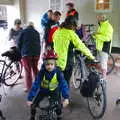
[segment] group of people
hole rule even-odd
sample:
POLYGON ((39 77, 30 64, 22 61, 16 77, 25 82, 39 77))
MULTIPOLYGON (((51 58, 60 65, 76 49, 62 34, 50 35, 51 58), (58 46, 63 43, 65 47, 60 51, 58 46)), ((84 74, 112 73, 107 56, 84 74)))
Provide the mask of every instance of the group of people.
MULTIPOLYGON (((37 68, 40 55, 41 51, 40 41, 40 37, 39 33, 35 30, 33 23, 29 23, 28 27, 27 28, 23 30, 20 26, 21 23, 20 20, 16 20, 14 24, 18 26, 14 33, 14 29, 11 29, 10 35, 10 39, 14 39, 15 35, 18 38, 15 38, 16 46, 20 52, 22 56, 21 62, 25 69, 25 91, 28 91, 28 100, 27 102, 28 106, 31 106, 31 115, 30 120, 35 120, 36 107, 42 98, 47 95, 51 95, 59 101, 58 109, 56 111, 59 120, 61 119, 61 112, 62 108, 61 101, 61 94, 64 99, 63 101, 63 105, 64 107, 68 105, 69 103, 69 88, 70 78, 72 74, 73 64, 73 48, 76 48, 89 58, 87 59, 95 60, 95 58, 90 51, 80 39, 78 35, 76 33, 77 25, 79 18, 78 12, 74 9, 74 4, 72 3, 67 3, 66 6, 68 7, 68 11, 65 18, 64 22, 60 24, 59 22, 61 15, 62 14, 58 11, 53 12, 52 10, 48 10, 48 12, 44 14, 43 19, 42 17, 41 23, 44 29, 44 34, 45 46, 46 48, 43 55, 43 64, 39 72, 37 68), (35 81, 34 82, 32 86, 32 76, 31 72, 32 70, 35 77, 35 81), (18 33, 19 31, 19 35, 17 35, 18 33)), ((106 77, 108 55, 110 51, 113 32, 113 29, 111 25, 108 21, 105 15, 99 15, 98 17, 98 21, 99 25, 98 30, 94 36, 96 40, 96 48, 99 52, 100 54, 103 77, 106 77)))

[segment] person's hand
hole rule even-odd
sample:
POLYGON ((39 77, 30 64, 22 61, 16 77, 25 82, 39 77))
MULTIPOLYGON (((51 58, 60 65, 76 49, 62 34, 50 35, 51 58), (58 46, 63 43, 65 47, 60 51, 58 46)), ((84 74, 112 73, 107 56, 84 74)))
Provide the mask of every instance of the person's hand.
POLYGON ((31 107, 30 106, 32 105, 32 101, 27 101, 27 106, 31 107))
POLYGON ((67 99, 66 98, 63 102, 63 107, 67 107, 69 103, 69 100, 67 99))

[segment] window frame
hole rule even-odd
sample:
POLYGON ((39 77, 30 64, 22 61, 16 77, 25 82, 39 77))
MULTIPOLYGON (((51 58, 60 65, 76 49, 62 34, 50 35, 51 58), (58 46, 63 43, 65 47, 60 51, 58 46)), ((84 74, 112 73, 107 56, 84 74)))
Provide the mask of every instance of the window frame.
POLYGON ((63 12, 63 0, 58 0, 61 2, 57 2, 57 0, 49 0, 49 9, 52 9, 53 11, 57 11, 56 10, 61 12, 62 10, 63 12), (56 6, 61 6, 59 8, 61 9, 57 9, 58 7, 56 6), (50 2, 53 1, 54 1, 54 3, 50 2), (52 5, 53 7, 54 8, 51 7, 52 5), (51 3, 52 3, 52 4, 51 5, 51 3))
POLYGON ((114 1, 110 0, 108 1, 110 2, 104 2, 104 4, 109 3, 109 9, 102 9, 104 10, 100 9, 97 9, 97 0, 95 0, 94 4, 95 2, 94 6, 95 10, 95 12, 104 12, 102 13, 107 12, 111 12, 112 10, 112 2, 114 1))

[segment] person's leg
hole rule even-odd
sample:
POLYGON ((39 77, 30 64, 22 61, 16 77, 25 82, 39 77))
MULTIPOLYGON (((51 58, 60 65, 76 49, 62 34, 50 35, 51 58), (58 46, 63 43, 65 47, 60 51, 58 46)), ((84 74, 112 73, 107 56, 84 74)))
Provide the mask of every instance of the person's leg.
POLYGON ((70 84, 70 82, 69 84, 70 80, 72 74, 73 66, 69 64, 68 64, 63 72, 64 73, 64 77, 68 84, 69 86, 70 84))
POLYGON ((34 56, 32 60, 32 65, 33 73, 34 77, 36 77, 38 73, 38 66, 39 56, 34 56))
POLYGON ((108 57, 108 53, 102 51, 101 53, 100 51, 100 58, 101 64, 102 78, 105 79, 106 79, 107 71, 107 67, 108 57))
POLYGON ((37 107, 39 103, 42 99, 44 96, 43 94, 38 91, 37 95, 35 96, 33 100, 33 105, 32 103, 30 111, 31 117, 30 115, 30 120, 35 120, 36 111, 36 107, 37 107))
POLYGON ((25 83, 26 91, 31 89, 32 84, 32 80, 31 67, 31 61, 30 57, 26 57, 28 56, 22 58, 22 63, 24 67, 25 77, 25 83))

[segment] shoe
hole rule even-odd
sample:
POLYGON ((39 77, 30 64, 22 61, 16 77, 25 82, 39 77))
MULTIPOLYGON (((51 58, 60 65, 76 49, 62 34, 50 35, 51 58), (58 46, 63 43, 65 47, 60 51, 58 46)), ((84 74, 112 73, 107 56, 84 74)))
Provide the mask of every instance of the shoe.
POLYGON ((28 89, 26 88, 24 88, 24 92, 28 92, 28 89))

